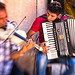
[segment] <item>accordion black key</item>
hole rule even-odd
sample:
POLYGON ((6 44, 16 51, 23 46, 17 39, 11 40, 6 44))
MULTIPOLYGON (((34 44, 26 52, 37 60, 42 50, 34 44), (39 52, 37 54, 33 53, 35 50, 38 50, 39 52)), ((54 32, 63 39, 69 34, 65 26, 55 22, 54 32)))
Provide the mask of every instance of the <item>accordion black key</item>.
POLYGON ((75 31, 75 19, 67 19, 63 20, 57 20, 49 22, 44 22, 42 23, 42 27, 44 39, 44 41, 48 41, 46 44, 46 46, 50 46, 50 49, 48 54, 47 52, 48 59, 53 59, 65 56, 71 56, 69 57, 75 56, 75 46, 74 48, 75 44, 75 38, 74 40, 75 31))

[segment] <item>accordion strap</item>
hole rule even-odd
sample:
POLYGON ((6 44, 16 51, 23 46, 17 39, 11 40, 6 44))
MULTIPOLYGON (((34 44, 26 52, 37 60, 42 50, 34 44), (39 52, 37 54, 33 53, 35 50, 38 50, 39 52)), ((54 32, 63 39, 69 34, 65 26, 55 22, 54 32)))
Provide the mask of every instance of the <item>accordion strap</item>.
POLYGON ((61 19, 64 15, 63 13, 58 19, 61 19))
POLYGON ((47 15, 41 15, 43 16, 39 16, 44 18, 47 19, 47 15))

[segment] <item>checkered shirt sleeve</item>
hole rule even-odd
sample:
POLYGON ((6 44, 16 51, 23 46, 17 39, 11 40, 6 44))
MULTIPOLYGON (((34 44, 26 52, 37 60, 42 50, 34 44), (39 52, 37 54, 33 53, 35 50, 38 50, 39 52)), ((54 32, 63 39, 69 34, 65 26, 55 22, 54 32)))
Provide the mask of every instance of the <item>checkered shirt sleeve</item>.
MULTIPOLYGON (((12 45, 10 41, 11 40, 9 40, 5 41, 3 44, 0 44, 0 75, 9 75, 9 73, 10 73, 13 66, 12 65, 13 61, 11 60, 10 59, 10 51, 17 50, 18 50, 18 47, 16 45, 12 45)), ((1 43, 3 41, 1 40, 0 40, 1 43)))

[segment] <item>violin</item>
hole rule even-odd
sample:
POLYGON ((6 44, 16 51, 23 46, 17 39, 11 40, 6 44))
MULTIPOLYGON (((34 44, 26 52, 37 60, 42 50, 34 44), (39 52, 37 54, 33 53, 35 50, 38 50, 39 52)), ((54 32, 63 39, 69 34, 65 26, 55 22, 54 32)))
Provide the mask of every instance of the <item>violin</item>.
MULTIPOLYGON (((4 39, 5 40, 1 43, 0 44, 1 44, 7 40, 7 39, 11 39, 11 42, 17 45, 18 45, 24 42, 24 41, 28 42, 28 39, 26 39, 26 33, 25 32, 21 30, 19 30, 15 29, 19 27, 19 26, 23 21, 26 17, 25 15, 24 17, 18 25, 12 30, 8 29, 10 30, 5 30, 5 31, 2 29, 0 29, 0 39, 4 39)), ((42 51, 43 50, 41 46, 40 48, 37 44, 35 44, 35 48, 36 48, 40 51, 42 51)))
MULTIPOLYGON (((8 38, 11 39, 11 43, 17 45, 19 45, 23 43, 25 41, 23 40, 22 39, 18 37, 13 34, 8 38)), ((7 39, 6 38, 9 34, 11 30, 6 30, 0 29, 0 39, 5 40, 3 39, 7 39)), ((13 33, 16 33, 24 37, 25 39, 27 37, 25 31, 21 30, 17 30, 13 33)))

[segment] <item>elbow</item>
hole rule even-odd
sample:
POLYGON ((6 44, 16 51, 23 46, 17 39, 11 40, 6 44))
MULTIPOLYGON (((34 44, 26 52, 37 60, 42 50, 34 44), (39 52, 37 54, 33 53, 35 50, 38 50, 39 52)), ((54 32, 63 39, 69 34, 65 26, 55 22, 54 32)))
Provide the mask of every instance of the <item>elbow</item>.
POLYGON ((31 37, 31 35, 27 33, 27 39, 30 39, 31 37))

